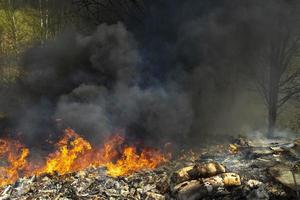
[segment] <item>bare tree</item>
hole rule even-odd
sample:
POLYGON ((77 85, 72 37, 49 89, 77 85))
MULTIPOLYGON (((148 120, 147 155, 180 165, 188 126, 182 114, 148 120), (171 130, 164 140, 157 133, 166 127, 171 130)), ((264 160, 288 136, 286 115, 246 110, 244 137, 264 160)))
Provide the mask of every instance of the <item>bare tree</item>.
POLYGON ((48 0, 45 1, 39 0, 39 8, 40 28, 41 32, 40 30, 41 45, 44 45, 45 41, 48 40, 49 28, 49 15, 48 4, 48 0))
POLYGON ((72 0, 75 9, 77 14, 81 15, 81 17, 97 25, 105 22, 109 23, 113 23, 117 21, 124 21, 128 19, 128 18, 132 18, 140 22, 141 15, 142 17, 144 13, 144 4, 143 0, 122 0, 124 1, 116 0, 72 0))
POLYGON ((261 95, 262 95, 268 111, 268 135, 269 137, 273 136, 279 111, 285 103, 300 92, 300 68, 298 65, 297 59, 300 54, 300 31, 299 24, 300 26, 299 4, 295 7, 291 8, 283 13, 277 10, 274 14, 272 19, 265 28, 269 29, 261 47, 257 55, 257 74, 256 72, 257 87, 261 95))
POLYGON ((46 41, 55 37, 57 33, 58 33, 63 29, 64 25, 68 24, 69 25, 70 23, 69 10, 71 6, 71 0, 62 1, 56 0, 37 0, 39 1, 34 1, 29 4, 32 8, 35 8, 38 12, 39 25, 38 26, 38 32, 39 38, 41 45, 44 45, 46 41))

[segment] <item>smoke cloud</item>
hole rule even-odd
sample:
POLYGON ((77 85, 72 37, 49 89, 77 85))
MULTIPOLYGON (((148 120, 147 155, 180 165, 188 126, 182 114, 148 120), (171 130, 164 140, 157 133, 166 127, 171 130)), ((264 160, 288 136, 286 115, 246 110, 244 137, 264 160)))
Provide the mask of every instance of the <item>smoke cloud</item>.
POLYGON ((19 84, 2 104, 6 107, 15 127, 23 133, 25 139, 30 143, 35 143, 58 131, 57 128, 70 127, 96 142, 102 140, 107 135, 122 129, 130 137, 156 144, 171 141, 182 145, 193 143, 197 145, 212 137, 238 134, 250 127, 254 129, 262 127, 265 122, 261 112, 262 106, 256 93, 249 92, 249 83, 253 81, 254 65, 253 55, 262 48, 263 42, 276 27, 269 21, 279 14, 286 17, 295 1, 226 1, 192 1, 167 0, 148 3, 143 25, 134 28, 130 23, 125 25, 120 22, 112 25, 102 24, 90 35, 82 35, 73 30, 67 31, 55 40, 47 43, 45 47, 33 48, 25 54, 22 64, 24 75, 19 84), (283 5, 286 9, 281 9, 283 5))
POLYGON ((56 40, 48 43, 46 47, 40 48, 34 48, 27 52, 23 61, 24 70, 26 74, 19 84, 23 90, 22 95, 23 102, 15 115, 16 125, 29 144, 44 140, 57 131, 56 128, 71 127, 89 139, 97 143, 109 134, 121 130, 126 132, 130 137, 148 142, 166 142, 172 140, 176 135, 176 140, 180 141, 191 126, 193 112, 190 106, 188 97, 183 93, 170 86, 151 86, 144 88, 139 85, 140 79, 140 67, 142 63, 136 40, 123 24, 119 23, 114 25, 108 25, 104 24, 98 27, 94 33, 88 36, 79 35, 72 31, 66 32, 56 40), (20 111, 24 114, 19 116, 20 111))

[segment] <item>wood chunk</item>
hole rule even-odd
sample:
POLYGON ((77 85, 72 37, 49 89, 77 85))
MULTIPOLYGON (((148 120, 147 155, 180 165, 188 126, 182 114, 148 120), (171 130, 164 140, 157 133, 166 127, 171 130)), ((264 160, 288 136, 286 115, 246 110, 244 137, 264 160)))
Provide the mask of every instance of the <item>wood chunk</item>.
POLYGON ((240 176, 238 174, 234 173, 224 173, 221 175, 223 179, 224 186, 240 186, 241 184, 240 176))
POLYGON ((199 164, 195 165, 193 169, 189 171, 189 173, 190 177, 195 178, 205 178, 213 176, 218 174, 225 173, 226 171, 224 166, 218 163, 214 162, 210 162, 210 163, 199 164))
POLYGON ((176 171, 177 172, 174 172, 171 178, 172 182, 177 183, 175 184, 180 183, 181 183, 185 181, 191 180, 192 178, 191 179, 189 172, 195 167, 193 166, 187 166, 189 167, 185 167, 176 171))
POLYGON ((209 195, 213 195, 217 188, 222 187, 237 186, 241 185, 241 183, 239 175, 234 173, 224 173, 211 177, 207 178, 203 178, 199 180, 196 180, 186 181, 177 185, 173 188, 172 192, 176 197, 177 199, 182 200, 193 200, 200 199, 204 197, 209 195))
POLYGON ((218 163, 214 162, 209 162, 211 163, 203 163, 192 166, 185 167, 177 171, 173 174, 171 178, 172 182, 176 184, 186 181, 200 178, 204 178, 213 176, 218 174, 225 173, 225 171, 226 171, 224 166, 218 163))
POLYGON ((180 184, 175 186, 173 190, 173 193, 176 197, 176 199, 181 200, 195 200, 200 199, 208 194, 208 192, 206 188, 200 180, 193 180, 191 181, 186 181, 180 184))
POLYGON ((207 178, 203 178, 202 180, 204 183, 208 183, 214 187, 218 187, 223 186, 227 187, 232 186, 240 186, 241 184, 240 176, 238 174, 234 173, 224 173, 222 174, 207 178))
POLYGON ((218 175, 211 177, 207 178, 203 178, 202 180, 204 184, 209 185, 211 185, 213 187, 217 187, 224 186, 224 182, 222 177, 219 175, 218 175))

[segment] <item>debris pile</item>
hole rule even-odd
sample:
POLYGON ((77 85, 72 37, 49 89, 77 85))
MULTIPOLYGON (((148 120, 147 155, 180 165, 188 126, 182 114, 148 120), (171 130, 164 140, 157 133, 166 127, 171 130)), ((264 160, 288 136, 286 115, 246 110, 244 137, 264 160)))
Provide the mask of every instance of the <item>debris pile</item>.
POLYGON ((0 189, 0 200, 16 199, 71 200, 93 200, 100 199, 119 200, 131 199, 144 200, 186 200, 209 199, 241 199, 254 200, 259 199, 263 200, 274 199, 297 199, 297 193, 300 183, 300 166, 299 162, 300 158, 300 140, 294 140, 292 141, 280 139, 272 140, 252 140, 241 138, 231 144, 215 145, 203 148, 196 153, 192 152, 190 153, 184 152, 183 156, 179 156, 155 169, 145 169, 127 176, 121 176, 113 177, 108 174, 107 167, 92 167, 79 171, 62 175, 55 173, 47 173, 20 179, 13 184, 5 186, 0 189))
POLYGON ((61 175, 67 174, 78 171, 84 170, 90 167, 101 167, 105 166, 109 175, 114 177, 121 176, 126 176, 143 169, 154 169, 162 163, 169 159, 168 152, 164 153, 155 148, 137 145, 128 143, 123 135, 117 134, 112 135, 105 139, 103 144, 96 146, 92 146, 92 144, 78 134, 72 129, 69 128, 64 130, 64 135, 54 145, 54 151, 50 153, 45 151, 48 155, 41 159, 40 157, 36 158, 30 154, 30 150, 20 143, 19 141, 5 138, 0 140, 0 187, 8 184, 12 184, 20 178, 26 176, 40 175, 46 173, 50 174, 57 173, 61 175))
POLYGON ((106 175, 106 170, 103 168, 91 168, 87 170, 60 176, 56 174, 48 175, 50 174, 45 174, 38 177, 23 178, 18 180, 15 184, 6 187, 3 191, 0 199, 21 199, 19 200, 32 199, 55 200, 62 199, 68 200, 85 199, 153 199, 165 199, 163 194, 167 192, 167 179, 168 175, 163 170, 147 171, 140 172, 127 177, 122 177, 114 178, 106 175))
POLYGON ((217 163, 212 163, 198 164, 193 166, 185 167, 175 172, 171 178, 173 183, 180 183, 171 188, 172 194, 180 200, 191 199, 200 199, 210 195, 215 196, 223 196, 223 194, 227 194, 226 187, 237 186, 241 186, 241 181, 239 175, 235 173, 226 173, 225 167, 217 163))

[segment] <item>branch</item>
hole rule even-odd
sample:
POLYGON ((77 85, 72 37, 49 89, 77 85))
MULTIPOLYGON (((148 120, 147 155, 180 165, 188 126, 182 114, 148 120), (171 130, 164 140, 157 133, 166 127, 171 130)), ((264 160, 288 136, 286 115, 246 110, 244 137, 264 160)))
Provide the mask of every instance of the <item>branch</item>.
POLYGON ((267 93, 264 86, 260 84, 256 84, 257 91, 259 92, 262 97, 263 97, 264 101, 263 101, 266 107, 269 105, 269 99, 267 95, 267 93))
POLYGON ((278 108, 279 108, 283 105, 292 97, 298 93, 300 93, 300 87, 297 88, 293 91, 289 92, 288 94, 279 100, 278 108))
POLYGON ((284 80, 280 82, 279 86, 281 87, 294 80, 295 78, 300 77, 300 69, 299 69, 293 73, 284 80))
POLYGON ((298 55, 300 52, 299 53, 300 47, 300 32, 298 33, 297 33, 295 38, 290 47, 285 51, 284 56, 281 62, 282 68, 282 72, 284 72, 290 65, 292 58, 298 55))

